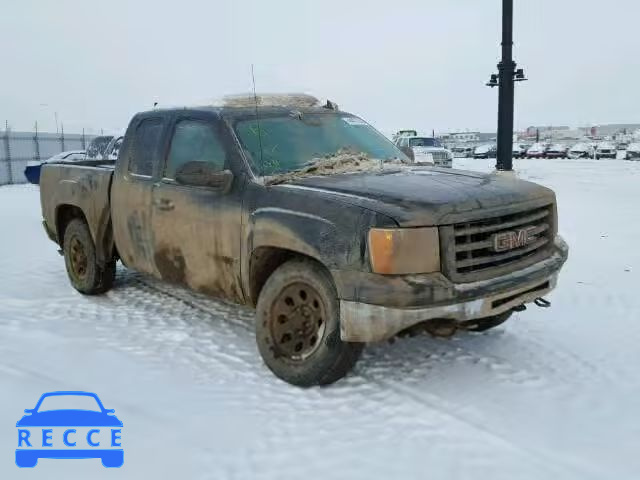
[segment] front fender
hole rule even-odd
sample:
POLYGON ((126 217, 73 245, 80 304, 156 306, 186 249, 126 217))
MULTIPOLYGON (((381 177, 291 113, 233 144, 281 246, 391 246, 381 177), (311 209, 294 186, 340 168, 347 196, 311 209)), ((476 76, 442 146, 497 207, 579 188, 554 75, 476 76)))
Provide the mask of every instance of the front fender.
POLYGON ((299 253, 315 259, 329 268, 333 267, 348 247, 338 233, 338 227, 331 221, 316 215, 274 207, 267 207, 256 210, 249 216, 249 239, 248 244, 250 252, 262 247, 274 247, 299 253))
POLYGON ((367 241, 369 229, 374 226, 397 226, 395 222, 385 215, 366 208, 341 201, 329 192, 312 192, 281 188, 271 188, 266 190, 256 185, 248 187, 246 207, 246 216, 243 222, 241 273, 244 292, 252 291, 251 264, 254 253, 267 248, 306 256, 317 261, 330 271, 370 271, 367 241))

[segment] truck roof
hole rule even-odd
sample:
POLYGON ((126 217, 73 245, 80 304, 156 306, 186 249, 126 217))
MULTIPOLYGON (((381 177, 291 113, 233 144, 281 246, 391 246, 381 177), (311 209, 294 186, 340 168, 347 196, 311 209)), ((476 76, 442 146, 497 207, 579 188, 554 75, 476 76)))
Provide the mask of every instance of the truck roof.
POLYGON ((228 95, 219 100, 215 100, 197 105, 174 106, 165 108, 159 108, 142 112, 137 115, 150 116, 160 113, 173 113, 183 111, 197 111, 211 113, 224 117, 255 115, 256 105, 260 114, 278 114, 290 112, 293 110, 305 113, 325 113, 338 111, 338 105, 328 100, 323 104, 318 98, 305 94, 290 93, 292 94, 256 94, 228 95))

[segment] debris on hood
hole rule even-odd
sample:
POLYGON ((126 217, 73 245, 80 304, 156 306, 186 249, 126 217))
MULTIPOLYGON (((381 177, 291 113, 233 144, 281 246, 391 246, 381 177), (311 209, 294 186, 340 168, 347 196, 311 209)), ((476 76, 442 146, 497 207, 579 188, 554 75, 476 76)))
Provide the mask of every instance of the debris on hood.
POLYGON ((301 178, 313 176, 325 176, 339 174, 363 172, 369 172, 383 169, 388 165, 404 165, 400 159, 396 159, 384 161, 369 158, 367 154, 363 153, 355 153, 347 149, 341 149, 336 154, 328 155, 322 158, 314 159, 310 161, 308 166, 297 170, 271 176, 265 177, 265 185, 276 185, 295 180, 301 178))

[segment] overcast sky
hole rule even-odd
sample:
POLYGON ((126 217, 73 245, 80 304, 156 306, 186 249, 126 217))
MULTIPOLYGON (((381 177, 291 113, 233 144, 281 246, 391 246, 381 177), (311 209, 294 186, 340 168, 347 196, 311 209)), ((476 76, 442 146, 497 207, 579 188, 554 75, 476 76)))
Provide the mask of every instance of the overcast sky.
MULTIPOLYGON (((37 119, 42 130, 55 131, 55 111, 68 132, 86 128, 123 129, 133 113, 150 108, 156 100, 161 105, 192 104, 199 100, 251 90, 250 65, 254 63, 258 92, 303 91, 336 101, 344 109, 361 115, 387 134, 400 128, 416 128, 424 132, 471 129, 495 131, 498 92, 484 86, 499 59, 501 0, 408 0, 382 1, 330 0, 142 1, 85 0, 59 1, 3 0, 0 17, 0 121, 8 120, 14 130, 31 129, 37 119)), ((640 122, 640 2, 636 0, 515 0, 515 58, 531 80, 516 87, 516 128, 543 124, 580 126, 597 123, 640 122)))

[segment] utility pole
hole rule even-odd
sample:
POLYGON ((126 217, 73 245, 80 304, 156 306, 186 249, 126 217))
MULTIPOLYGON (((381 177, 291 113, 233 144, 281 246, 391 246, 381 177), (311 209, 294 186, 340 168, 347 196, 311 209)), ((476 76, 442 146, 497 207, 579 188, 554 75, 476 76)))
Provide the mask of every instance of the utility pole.
POLYGON ((501 171, 512 171, 513 140, 514 122, 514 86, 516 81, 522 81, 526 80, 523 69, 516 70, 516 64, 513 59, 513 0, 502 0, 502 58, 498 66, 498 74, 492 74, 487 86, 499 88, 498 122, 497 141, 497 157, 496 170, 501 171))

